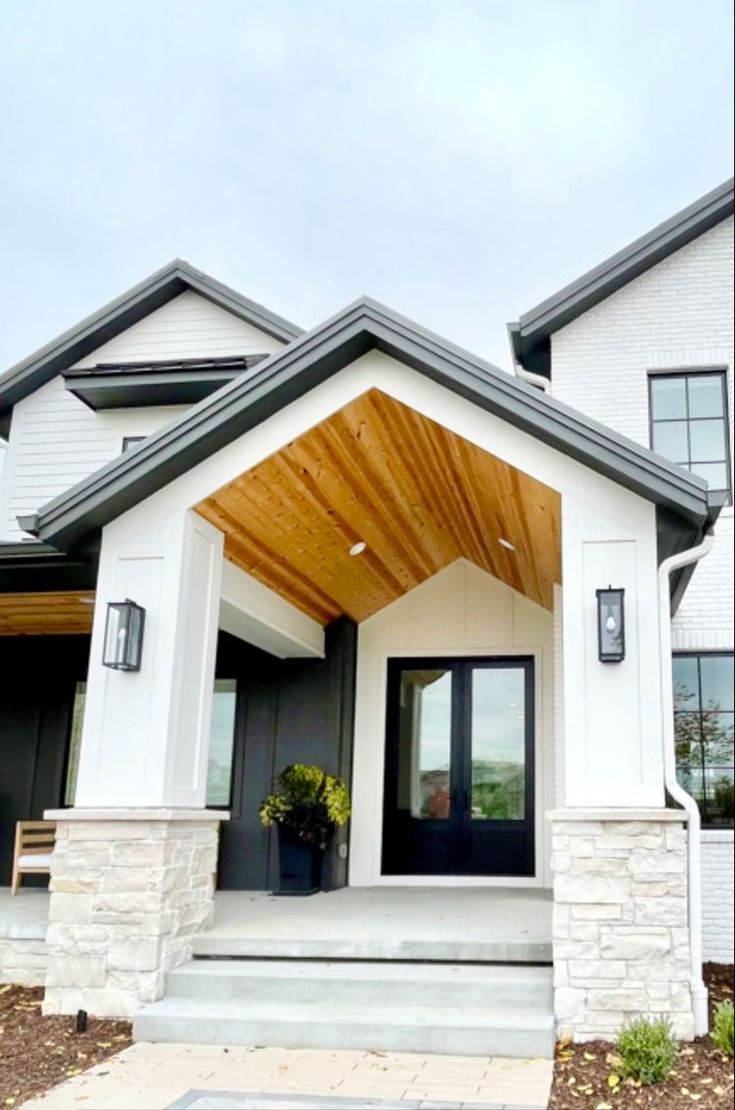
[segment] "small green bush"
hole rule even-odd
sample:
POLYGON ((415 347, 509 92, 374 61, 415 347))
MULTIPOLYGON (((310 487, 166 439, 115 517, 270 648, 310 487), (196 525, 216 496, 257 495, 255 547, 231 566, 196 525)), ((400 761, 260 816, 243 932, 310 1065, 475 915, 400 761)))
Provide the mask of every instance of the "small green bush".
POLYGON ((283 769, 276 780, 280 789, 268 796, 259 806, 260 821, 266 827, 275 824, 283 826, 304 843, 324 848, 332 835, 335 825, 344 825, 350 816, 350 796, 346 785, 338 778, 313 765, 291 764, 283 769))
POLYGON ((726 1055, 733 1059, 734 1033, 734 1016, 733 1003, 729 1001, 723 1001, 718 1003, 715 1009, 714 1024, 711 1037, 716 1046, 726 1055))
POLYGON ((645 1085, 663 1082, 669 1075, 678 1052, 678 1044, 673 1036, 669 1022, 663 1019, 639 1019, 624 1026, 617 1039, 617 1049, 622 1061, 622 1072, 625 1077, 638 1080, 645 1085))

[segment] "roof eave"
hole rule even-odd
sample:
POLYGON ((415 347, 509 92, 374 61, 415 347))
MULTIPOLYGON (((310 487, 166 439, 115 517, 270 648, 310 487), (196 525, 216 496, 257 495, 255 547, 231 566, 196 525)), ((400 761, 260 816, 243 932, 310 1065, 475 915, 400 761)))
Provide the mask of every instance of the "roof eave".
POLYGON ((513 344, 515 356, 522 365, 534 357, 538 349, 551 335, 654 266, 733 214, 735 210, 735 192, 732 178, 725 182, 604 261, 600 264, 520 316, 513 344))

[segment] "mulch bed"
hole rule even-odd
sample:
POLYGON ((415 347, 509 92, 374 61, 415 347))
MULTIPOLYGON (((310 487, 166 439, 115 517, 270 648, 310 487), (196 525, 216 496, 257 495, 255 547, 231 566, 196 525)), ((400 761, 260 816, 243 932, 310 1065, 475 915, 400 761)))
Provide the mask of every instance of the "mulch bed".
POLYGON ((131 1043, 131 1024, 124 1021, 89 1019, 86 1032, 77 1034, 75 1017, 41 1016, 43 988, 24 988, 17 986, 0 986, 0 1108, 18 1106, 24 1101, 37 1097, 53 1086, 120 1051, 131 1043))
MULTIPOLYGON (((560 1043, 557 1047, 554 1078, 549 1110, 661 1110, 693 1110, 722 1110, 733 1107, 733 1063, 716 1048, 707 1036, 682 1046, 670 1077, 665 1083, 644 1087, 635 1085, 631 1080, 620 1080, 617 1086, 610 1086, 610 1077, 618 1076, 614 1060, 615 1046, 609 1042, 597 1041, 576 1045, 560 1043)), ((711 1017, 716 1003, 723 1000, 733 1000, 734 977, 732 965, 707 964, 704 968, 704 977, 709 989, 711 1017)))

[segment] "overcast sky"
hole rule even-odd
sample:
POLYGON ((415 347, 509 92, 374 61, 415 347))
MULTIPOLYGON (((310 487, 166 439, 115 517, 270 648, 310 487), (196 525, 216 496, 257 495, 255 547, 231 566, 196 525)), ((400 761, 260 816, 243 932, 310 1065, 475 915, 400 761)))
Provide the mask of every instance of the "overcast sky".
POLYGON ((8 366, 177 254, 304 327, 312 326, 364 291, 504 367, 510 366, 504 323, 732 174, 732 33, 730 0, 224 0, 50 0, 0 0, 0 370, 8 366))

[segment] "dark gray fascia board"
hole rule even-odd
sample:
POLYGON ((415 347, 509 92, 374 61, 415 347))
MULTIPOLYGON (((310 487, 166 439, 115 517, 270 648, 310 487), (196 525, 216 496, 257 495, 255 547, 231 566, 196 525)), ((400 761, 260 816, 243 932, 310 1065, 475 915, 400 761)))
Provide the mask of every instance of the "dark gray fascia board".
POLYGON ((191 290, 286 344, 302 334, 302 329, 181 260, 176 259, 104 306, 5 372, 0 379, 0 414, 71 365, 185 291, 191 290))
POLYGON ((0 542, 0 593, 26 593, 66 590, 86 590, 95 588, 97 573, 97 552, 91 551, 84 554, 69 555, 50 546, 36 541, 19 542, 0 542))
POLYGON ((47 542, 67 550, 105 524, 373 348, 381 350, 477 405, 645 498, 671 510, 687 532, 702 526, 712 508, 704 482, 501 370, 473 356, 366 297, 259 365, 252 375, 235 380, 145 440, 131 453, 121 456, 44 506, 35 517, 22 518, 21 527, 47 542))
POLYGON ((96 411, 108 409, 163 405, 193 404, 208 396, 240 375, 243 371, 227 372, 219 370, 207 372, 183 371, 140 373, 128 373, 117 375, 84 372, 77 375, 64 374, 64 387, 90 408, 96 411))
POLYGON ((529 370, 551 376, 549 341, 551 335, 652 267, 733 214, 735 207, 734 179, 731 178, 551 296, 520 316, 519 321, 509 326, 514 358, 529 370))

